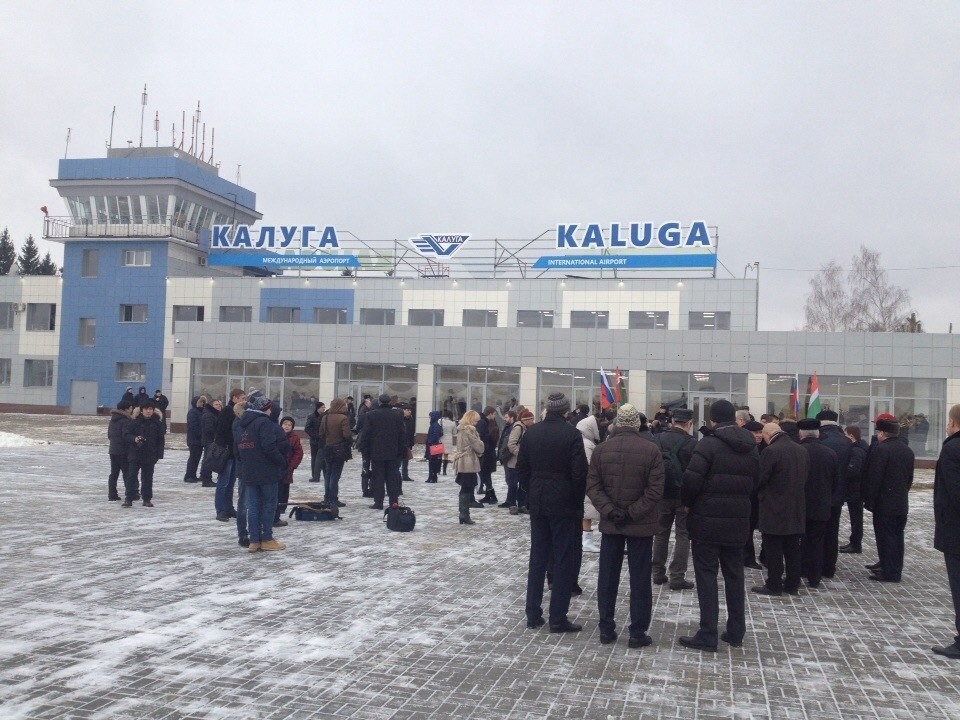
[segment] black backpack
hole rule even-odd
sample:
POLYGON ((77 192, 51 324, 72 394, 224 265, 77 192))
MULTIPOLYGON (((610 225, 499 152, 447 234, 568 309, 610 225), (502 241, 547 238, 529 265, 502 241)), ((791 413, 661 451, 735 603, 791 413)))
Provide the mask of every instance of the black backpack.
POLYGON ((678 496, 682 481, 683 471, 682 465, 679 458, 679 452, 683 444, 682 442, 675 442, 668 448, 664 447, 662 438, 665 436, 662 432, 655 437, 657 445, 659 446, 663 459, 665 470, 665 486, 664 495, 666 496, 669 490, 673 491, 673 496, 678 496))

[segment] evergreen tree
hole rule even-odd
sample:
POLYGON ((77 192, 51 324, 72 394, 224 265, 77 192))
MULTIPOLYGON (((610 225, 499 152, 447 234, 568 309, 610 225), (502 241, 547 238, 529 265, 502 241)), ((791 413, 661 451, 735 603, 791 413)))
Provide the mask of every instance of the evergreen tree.
POLYGON ((35 275, 39 274, 40 262, 39 251, 35 241, 32 235, 28 235, 26 240, 23 245, 17 261, 18 272, 21 276, 26 275, 35 275))
POLYGON ((38 269, 36 274, 41 275, 56 275, 59 268, 53 261, 48 251, 41 262, 39 264, 38 269))
POLYGON ((0 234, 0 275, 8 275, 17 258, 17 255, 15 246, 10 238, 9 230, 5 227, 0 234))

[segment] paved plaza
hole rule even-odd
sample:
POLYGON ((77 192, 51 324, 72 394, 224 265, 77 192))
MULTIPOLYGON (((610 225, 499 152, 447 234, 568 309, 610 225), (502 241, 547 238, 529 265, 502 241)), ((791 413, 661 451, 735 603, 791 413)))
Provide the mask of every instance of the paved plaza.
MULTIPOLYGON (((474 511, 475 527, 457 525, 457 487, 450 476, 426 485, 426 464, 414 463, 404 499, 418 513, 415 533, 391 533, 359 496, 358 462, 348 463, 342 483, 343 520, 333 523, 296 523, 277 531, 286 552, 250 554, 237 546, 235 524, 214 521, 213 490, 181 482, 187 453, 172 448, 157 467, 154 507, 124 509, 106 500, 105 419, 0 415, 0 430, 53 443, 0 448, 0 518, 6 539, 0 546, 0 718, 264 719, 335 718, 422 720, 429 718, 960 718, 960 664, 931 654, 929 646, 947 644, 955 634, 942 556, 932 549, 932 494, 928 489, 912 492, 903 584, 871 583, 862 565, 875 559, 870 529, 864 555, 843 555, 836 578, 796 598, 747 597, 748 631, 743 648, 704 654, 681 649, 675 639, 696 630, 696 593, 654 586, 653 646, 628 650, 626 571, 618 607, 619 641, 610 647, 598 644, 596 597, 597 555, 586 555, 580 580, 586 592, 572 601, 571 620, 585 624, 579 635, 555 635, 525 628, 523 605, 528 539, 527 520, 496 508, 474 511)), ((290 497, 317 497, 319 489, 300 468, 290 497)), ((747 584, 760 583, 761 572, 747 570, 747 584)), ((182 436, 169 436, 173 448, 183 447, 182 436)), ((498 494, 503 495, 502 473, 496 474, 498 494)))

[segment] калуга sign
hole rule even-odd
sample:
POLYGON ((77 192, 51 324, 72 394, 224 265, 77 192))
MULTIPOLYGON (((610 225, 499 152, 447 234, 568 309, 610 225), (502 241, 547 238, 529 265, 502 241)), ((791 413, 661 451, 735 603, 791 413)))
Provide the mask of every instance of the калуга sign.
POLYGON ((357 268, 361 265, 355 255, 330 254, 319 253, 309 254, 292 254, 265 252, 272 249, 317 250, 341 249, 334 226, 261 226, 253 230, 247 225, 237 225, 234 232, 232 225, 215 225, 212 229, 208 265, 254 266, 259 267, 328 267, 357 268))

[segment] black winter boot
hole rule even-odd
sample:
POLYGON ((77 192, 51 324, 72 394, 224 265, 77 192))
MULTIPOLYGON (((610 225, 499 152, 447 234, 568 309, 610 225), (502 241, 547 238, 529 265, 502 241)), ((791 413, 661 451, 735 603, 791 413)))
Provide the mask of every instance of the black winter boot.
POLYGON ((476 523, 470 519, 470 508, 472 497, 468 495, 460 494, 459 496, 459 523, 462 524, 472 525, 476 523))
POLYGON ((449 462, 450 461, 446 459, 442 461, 442 474, 446 476, 447 474, 447 469, 449 462))

